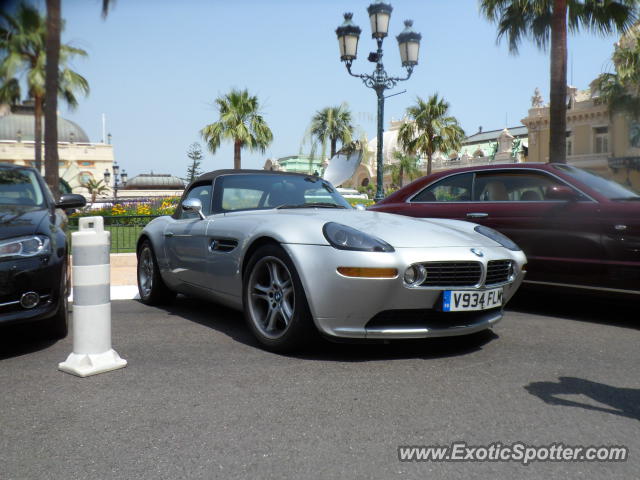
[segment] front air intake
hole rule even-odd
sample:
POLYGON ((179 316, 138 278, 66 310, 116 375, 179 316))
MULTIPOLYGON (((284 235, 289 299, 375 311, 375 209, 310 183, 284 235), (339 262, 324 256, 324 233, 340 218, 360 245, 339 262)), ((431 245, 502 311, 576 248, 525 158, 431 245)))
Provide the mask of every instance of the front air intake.
POLYGON ((426 262, 422 264, 426 270, 426 279, 419 285, 426 287, 449 287, 453 286, 460 287, 471 287, 479 284, 480 282, 482 271, 481 263, 477 262, 470 262, 458 261, 456 262, 448 261, 446 262, 426 262))

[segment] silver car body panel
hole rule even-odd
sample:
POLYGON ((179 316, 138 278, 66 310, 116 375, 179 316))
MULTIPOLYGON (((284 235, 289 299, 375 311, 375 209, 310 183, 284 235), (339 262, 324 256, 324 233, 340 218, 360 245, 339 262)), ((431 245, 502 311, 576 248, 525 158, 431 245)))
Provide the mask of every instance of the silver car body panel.
MULTIPOLYGON (((367 328, 367 323, 380 312, 394 310, 408 310, 425 311, 437 308, 443 288, 408 288, 402 279, 406 268, 414 263, 440 261, 473 261, 482 264, 483 277, 490 260, 512 260, 517 268, 514 277, 502 285, 505 304, 516 291, 524 277, 523 267, 526 262, 524 252, 508 250, 492 240, 474 231, 475 223, 444 219, 421 219, 379 212, 344 209, 305 208, 237 211, 211 215, 203 219, 176 220, 170 217, 159 217, 148 224, 141 235, 151 239, 163 279, 169 288, 185 294, 193 294, 242 310, 243 267, 248 258, 247 254, 255 242, 269 239, 280 244, 291 258, 301 279, 315 324, 322 333, 329 336, 350 338, 413 338, 469 334, 490 327, 502 318, 502 309, 473 312, 468 322, 439 328, 401 324, 367 328), (394 247, 395 252, 367 252, 336 249, 329 244, 321 231, 326 222, 337 222, 382 239, 394 247), (398 269, 397 278, 360 278, 346 277, 337 272, 338 267, 384 267, 398 269), (482 250, 482 258, 471 252, 472 248, 482 250)), ((477 287, 453 287, 449 289, 476 291, 486 288, 482 283, 477 287)))

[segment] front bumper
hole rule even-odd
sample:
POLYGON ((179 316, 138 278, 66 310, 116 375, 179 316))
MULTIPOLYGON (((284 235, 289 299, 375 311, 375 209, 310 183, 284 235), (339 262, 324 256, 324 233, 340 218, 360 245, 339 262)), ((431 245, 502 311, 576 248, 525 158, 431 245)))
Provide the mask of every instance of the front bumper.
POLYGON ((0 325, 35 321, 51 317, 57 310, 60 297, 61 287, 64 283, 66 272, 63 272, 64 260, 54 255, 27 258, 6 260, 0 262, 0 325), (28 292, 36 292, 40 298, 38 304, 32 308, 24 308, 20 303, 21 296, 28 292))
MULTIPOLYGON (((491 327, 502 318, 502 308, 464 313, 439 311, 442 292, 446 289, 477 291, 486 287, 482 284, 476 287, 455 287, 445 288, 427 287, 409 288, 404 284, 403 275, 407 267, 415 263, 441 261, 472 261, 482 263, 485 272, 487 263, 491 260, 511 259, 517 267, 515 278, 510 282, 502 284, 504 304, 512 297, 521 283, 524 276, 523 267, 527 260, 523 252, 512 252, 500 247, 481 247, 484 255, 481 259, 473 254, 468 247, 426 248, 399 248, 394 252, 359 252, 338 250, 328 246, 285 244, 285 248, 293 259, 302 282, 313 318, 318 329, 325 335, 344 338, 399 339, 451 336, 471 334, 491 327), (398 270, 397 278, 357 278, 341 276, 337 271, 337 267, 359 267, 394 268, 398 270)), ((486 288, 496 288, 492 285, 486 288)))

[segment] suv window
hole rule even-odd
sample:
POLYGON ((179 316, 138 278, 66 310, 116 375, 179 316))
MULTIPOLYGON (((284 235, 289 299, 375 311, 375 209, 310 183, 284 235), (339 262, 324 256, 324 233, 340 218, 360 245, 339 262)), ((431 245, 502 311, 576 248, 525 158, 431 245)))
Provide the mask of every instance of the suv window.
MULTIPOLYGON (((202 211, 205 216, 211 214, 211 210, 212 196, 211 197, 212 188, 211 184, 207 184, 203 185, 198 185, 193 187, 184 198, 183 201, 189 199, 199 199, 202 204, 202 211)), ((198 214, 194 212, 186 212, 181 209, 180 218, 182 219, 199 218, 198 214)))
POLYGON ((465 174, 454 175, 445 178, 427 187, 412 198, 411 202, 466 202, 471 200, 473 173, 463 173, 465 174))
POLYGON ((543 173, 528 171, 517 171, 503 172, 490 171, 476 173, 474 184, 474 201, 487 202, 500 202, 505 201, 516 202, 539 201, 549 201, 546 197, 546 193, 550 187, 565 185, 565 184, 551 176, 543 173))

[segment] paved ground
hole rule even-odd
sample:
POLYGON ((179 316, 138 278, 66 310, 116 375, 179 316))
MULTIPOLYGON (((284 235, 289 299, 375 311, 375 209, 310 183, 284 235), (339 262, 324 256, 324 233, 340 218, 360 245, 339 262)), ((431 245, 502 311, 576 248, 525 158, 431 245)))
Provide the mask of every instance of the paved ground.
POLYGON ((3 331, 0 341, 0 426, 0 480, 23 479, 334 478, 338 479, 539 478, 631 479, 640 477, 640 322, 637 303, 619 303, 584 297, 552 297, 529 293, 519 300, 493 334, 460 339, 369 345, 322 344, 305 356, 280 356, 257 349, 238 313, 207 303, 181 298, 168 309, 149 308, 135 301, 113 301, 113 341, 115 349, 130 363, 126 369, 82 379, 57 371, 56 366, 72 351, 71 337, 57 343, 37 342, 24 330, 3 331), (513 463, 399 463, 397 445, 442 445, 461 440, 476 445, 521 441, 539 446, 559 442, 569 445, 626 445, 632 450, 626 463, 542 463, 526 466, 513 463))

